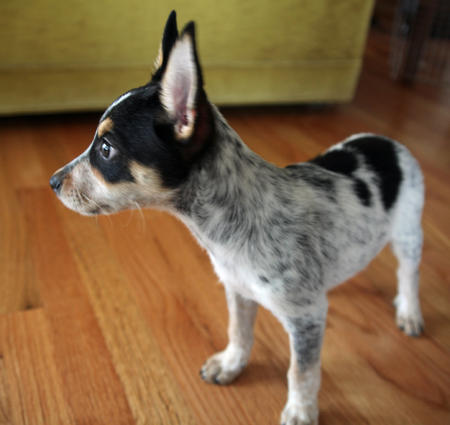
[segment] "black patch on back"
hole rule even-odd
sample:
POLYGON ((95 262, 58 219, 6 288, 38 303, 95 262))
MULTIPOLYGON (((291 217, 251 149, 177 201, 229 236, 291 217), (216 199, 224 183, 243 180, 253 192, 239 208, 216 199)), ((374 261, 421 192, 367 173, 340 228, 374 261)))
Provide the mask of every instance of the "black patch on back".
POLYGON ((371 202, 371 194, 369 189, 367 185, 363 180, 356 178, 353 185, 354 190, 361 202, 364 206, 370 206, 371 202))
POLYGON ((345 175, 354 179, 353 188, 356 195, 364 206, 371 206, 371 194, 367 184, 364 181, 353 176, 354 171, 358 168, 358 160, 354 153, 346 149, 344 144, 342 149, 333 149, 309 161, 308 162, 333 172, 345 175))
POLYGON ((354 154, 345 150, 332 150, 309 161, 311 163, 315 164, 331 171, 349 176, 355 171, 358 165, 357 159, 354 154))
POLYGON ((398 158, 393 143, 388 139, 378 136, 364 136, 344 144, 345 148, 353 150, 363 155, 366 164, 378 177, 377 182, 380 192, 384 208, 388 210, 392 207, 398 195, 400 184, 402 180, 402 173, 398 162, 398 158))

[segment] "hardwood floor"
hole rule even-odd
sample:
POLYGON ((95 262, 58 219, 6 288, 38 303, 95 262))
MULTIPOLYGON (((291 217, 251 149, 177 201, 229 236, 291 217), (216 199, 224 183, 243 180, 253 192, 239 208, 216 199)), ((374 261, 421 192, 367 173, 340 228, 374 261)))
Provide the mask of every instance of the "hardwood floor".
MULTIPOLYGON (((289 358, 287 335, 267 311, 259 310, 251 363, 234 384, 222 388, 203 383, 197 374, 205 358, 226 346, 227 314, 223 291, 205 255, 184 226, 166 213, 152 211, 128 212, 109 217, 85 218, 63 208, 47 185, 51 173, 84 150, 91 140, 99 114, 65 116, 6 118, 0 119, 0 403, 0 424, 16 425, 126 425, 169 424, 228 425, 277 424, 286 398, 286 375, 289 358)), ((321 425, 347 424, 434 425, 450 423, 450 121, 450 93, 424 86, 408 87, 395 84, 386 77, 386 46, 382 36, 373 35, 367 51, 365 67, 355 100, 349 105, 318 108, 297 107, 225 109, 225 117, 254 151, 279 165, 305 160, 352 133, 363 131, 383 133, 404 142, 418 158, 426 175, 427 198, 423 221, 425 241, 421 274, 421 298, 426 327, 424 336, 414 339, 405 336, 395 327, 392 300, 396 293, 394 257, 385 249, 368 269, 330 293, 330 306, 323 353, 323 376, 320 397, 321 425)))

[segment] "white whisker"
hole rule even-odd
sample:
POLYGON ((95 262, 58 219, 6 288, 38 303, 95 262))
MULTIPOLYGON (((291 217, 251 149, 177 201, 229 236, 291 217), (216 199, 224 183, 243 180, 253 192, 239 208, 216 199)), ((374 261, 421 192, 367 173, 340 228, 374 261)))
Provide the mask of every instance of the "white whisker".
POLYGON ((145 219, 141 206, 135 200, 136 209, 138 212, 141 218, 142 228, 141 230, 144 232, 146 229, 146 223, 145 219))

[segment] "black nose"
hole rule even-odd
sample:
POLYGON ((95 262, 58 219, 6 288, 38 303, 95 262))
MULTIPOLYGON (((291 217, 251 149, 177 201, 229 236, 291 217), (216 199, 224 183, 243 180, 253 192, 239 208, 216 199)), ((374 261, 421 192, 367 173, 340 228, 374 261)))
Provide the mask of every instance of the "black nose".
POLYGON ((62 179, 60 173, 57 173, 52 176, 49 183, 54 192, 58 194, 61 188, 62 184, 62 179))

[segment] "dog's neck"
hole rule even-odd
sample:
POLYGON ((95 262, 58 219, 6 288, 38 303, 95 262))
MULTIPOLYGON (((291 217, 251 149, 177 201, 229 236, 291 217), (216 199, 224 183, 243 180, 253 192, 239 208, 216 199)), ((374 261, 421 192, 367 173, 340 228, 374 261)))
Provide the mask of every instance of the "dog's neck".
POLYGON ((257 217, 263 209, 262 198, 266 202, 271 193, 275 192, 274 182, 277 174, 277 167, 265 161, 246 146, 217 109, 213 106, 213 113, 215 121, 215 139, 210 148, 192 169, 188 180, 179 191, 175 207, 175 213, 205 245, 207 240, 225 242, 227 235, 235 237, 248 232, 250 224, 258 221, 257 217))

